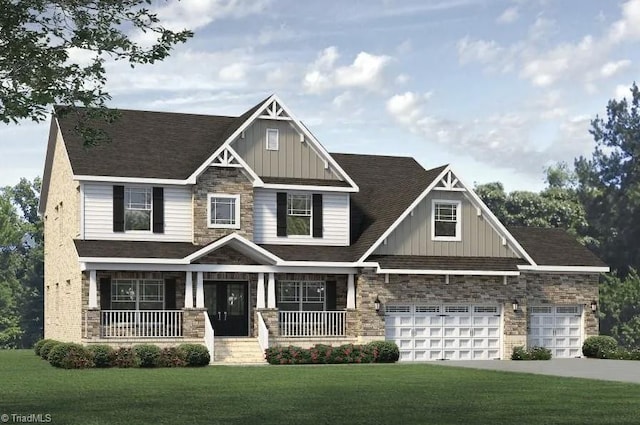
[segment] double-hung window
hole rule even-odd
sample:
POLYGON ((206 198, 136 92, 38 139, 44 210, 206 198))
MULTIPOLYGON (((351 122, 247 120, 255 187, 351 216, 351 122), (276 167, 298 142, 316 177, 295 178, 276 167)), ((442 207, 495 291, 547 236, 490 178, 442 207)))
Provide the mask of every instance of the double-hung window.
POLYGON ((326 304, 326 287, 324 281, 279 281, 278 302, 278 309, 285 311, 324 311, 326 304))
POLYGON ((432 217, 432 240, 449 241, 461 241, 461 219, 460 215, 461 209, 461 203, 458 201, 433 200, 432 217))
POLYGON ((165 288, 163 280, 149 279, 118 279, 112 281, 111 288, 111 308, 114 310, 160 310, 164 309, 165 293, 165 288))
POLYGON ((236 229, 240 228, 240 195, 218 194, 208 194, 208 200, 207 219, 209 228, 232 228, 236 229))
POLYGON ((152 188, 136 187, 126 187, 124 191, 124 215, 125 231, 151 231, 152 206, 152 188))
POLYGON ((312 205, 310 194, 288 194, 287 199, 287 221, 286 225, 287 231, 287 235, 298 235, 311 236, 312 205))

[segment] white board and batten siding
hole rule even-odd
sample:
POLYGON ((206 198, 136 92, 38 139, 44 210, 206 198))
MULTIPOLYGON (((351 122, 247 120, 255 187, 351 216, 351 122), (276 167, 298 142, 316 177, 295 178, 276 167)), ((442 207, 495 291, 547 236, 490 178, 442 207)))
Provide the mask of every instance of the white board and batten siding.
POLYGON ((113 186, 109 184, 84 183, 84 239, 136 240, 155 241, 192 242, 192 213, 192 197, 190 188, 185 187, 169 186, 164 186, 164 233, 140 232, 113 232, 113 186))
POLYGON ((323 192, 314 191, 313 193, 323 193, 323 238, 297 236, 283 237, 277 237, 277 222, 276 199, 278 190, 256 189, 254 200, 254 242, 258 244, 328 245, 333 246, 345 246, 349 244, 349 193, 323 192))

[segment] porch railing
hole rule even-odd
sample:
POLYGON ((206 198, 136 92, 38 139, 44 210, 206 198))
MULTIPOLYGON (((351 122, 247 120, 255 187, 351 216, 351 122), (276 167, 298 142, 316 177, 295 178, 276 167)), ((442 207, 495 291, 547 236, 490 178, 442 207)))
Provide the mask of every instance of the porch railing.
POLYGON ((182 337, 183 319, 183 311, 179 310, 103 310, 101 313, 101 329, 103 337, 112 338, 161 338, 182 337))
POLYGON ((346 311, 279 311, 279 335, 285 337, 323 337, 344 336, 346 325, 346 311))
POLYGON ((205 344, 209 352, 210 356, 210 364, 214 363, 215 357, 215 335, 214 330, 207 312, 203 312, 204 317, 205 329, 205 344))

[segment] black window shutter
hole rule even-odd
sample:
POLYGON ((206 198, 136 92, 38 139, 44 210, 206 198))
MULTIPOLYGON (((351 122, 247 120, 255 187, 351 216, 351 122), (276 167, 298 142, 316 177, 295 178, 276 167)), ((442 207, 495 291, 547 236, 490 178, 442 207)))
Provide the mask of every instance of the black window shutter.
POLYGON ((313 194, 312 199, 312 212, 313 222, 312 237, 319 238, 323 237, 323 213, 322 198, 322 194, 313 194))
POLYGON ((124 232, 124 186, 115 185, 113 188, 113 232, 124 232))
POLYGON ((336 311, 336 281, 326 281, 325 293, 326 299, 325 297, 326 309, 328 311, 336 311))
POLYGON ((111 306, 111 278, 107 277, 102 277, 104 278, 100 278, 100 306, 101 310, 110 310, 111 306))
POLYGON ((164 192, 162 187, 153 187, 153 233, 164 233, 164 192))
POLYGON ((172 278, 173 279, 165 279, 165 310, 176 310, 176 280, 172 278))
POLYGON ((277 192, 277 236, 287 236, 287 192, 277 192))

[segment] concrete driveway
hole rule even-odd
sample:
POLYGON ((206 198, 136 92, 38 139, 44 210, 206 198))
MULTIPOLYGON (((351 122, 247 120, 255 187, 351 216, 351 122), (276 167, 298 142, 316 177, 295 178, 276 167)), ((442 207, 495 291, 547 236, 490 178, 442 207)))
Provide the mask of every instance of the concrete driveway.
POLYGON ((582 358, 578 359, 554 359, 546 361, 522 361, 500 360, 478 361, 444 361, 433 363, 445 367, 458 367, 493 370, 511 372, 529 373, 558 376, 625 382, 640 384, 640 361, 606 360, 582 358))

